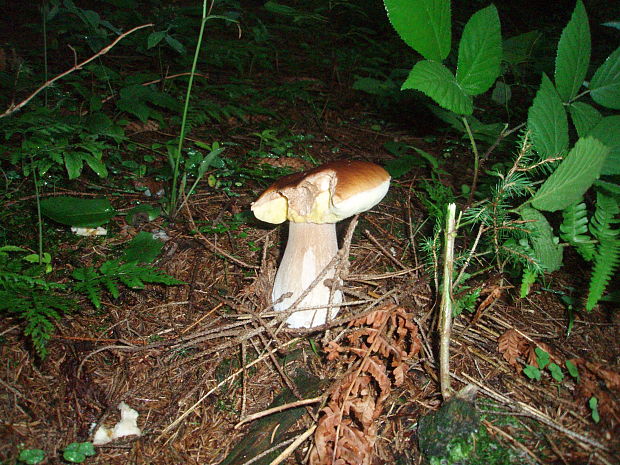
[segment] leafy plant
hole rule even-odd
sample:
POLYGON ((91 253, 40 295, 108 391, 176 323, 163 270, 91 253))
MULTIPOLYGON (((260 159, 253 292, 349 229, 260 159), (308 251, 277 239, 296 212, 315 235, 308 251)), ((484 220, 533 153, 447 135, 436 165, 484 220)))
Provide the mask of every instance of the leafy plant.
POLYGON ((119 260, 108 260, 101 264, 98 268, 92 267, 82 267, 73 271, 72 276, 77 282, 74 287, 75 292, 86 295, 96 308, 101 308, 101 294, 104 289, 111 293, 113 298, 118 298, 120 295, 119 285, 122 284, 128 287, 136 289, 143 289, 146 283, 159 283, 169 285, 181 284, 183 283, 159 271, 149 267, 139 266, 136 262, 123 263, 119 260))
POLYGON ((18 457, 18 461, 30 465, 35 465, 41 462, 45 459, 45 452, 40 449, 23 449, 20 453, 18 457))
POLYGON ((600 415, 598 409, 598 399, 594 396, 589 399, 588 404, 591 410, 591 414, 592 418, 595 423, 599 423, 600 421, 600 415))
POLYGON ((67 461, 73 463, 82 463, 87 457, 95 455, 95 450, 92 442, 83 442, 79 443, 75 442, 68 445, 63 451, 63 458, 67 461))
POLYGON ((86 164, 98 177, 104 178, 109 174, 104 159, 104 153, 114 147, 110 142, 110 137, 121 138, 122 134, 107 116, 88 117, 82 122, 78 118, 62 116, 59 111, 53 111, 42 107, 7 120, 3 127, 5 136, 8 143, 0 144, 0 152, 10 153, 9 162, 16 167, 20 167, 26 177, 36 168, 38 176, 44 176, 54 168, 62 168, 67 174, 69 179, 77 179, 81 174, 86 164), (14 147, 16 135, 21 139, 20 147, 14 147))
POLYGON ((24 334, 30 339, 37 354, 43 359, 47 354, 46 345, 54 331, 54 321, 60 320, 62 315, 74 309, 75 301, 66 295, 66 286, 58 283, 49 282, 42 276, 45 272, 45 268, 36 263, 32 263, 20 256, 25 250, 17 247, 5 246, 0 249, 0 314, 11 315, 25 322, 24 334))
MULTIPOLYGON (((578 0, 571 19, 563 31, 557 47, 554 82, 545 73, 528 113, 526 131, 520 140, 520 151, 513 166, 504 175, 497 171, 489 173, 500 178, 498 185, 482 201, 465 211, 465 224, 478 224, 482 246, 492 250, 499 270, 503 271, 506 262, 523 269, 522 295, 526 295, 536 276, 559 269, 563 263, 563 244, 559 244, 559 236, 594 264, 585 308, 591 310, 600 299, 618 262, 618 246, 617 229, 613 228, 618 211, 618 197, 597 193, 597 216, 588 221, 587 206, 582 200, 600 176, 616 174, 620 163, 620 115, 603 116, 592 104, 583 100, 589 96, 598 105, 613 110, 620 108, 620 49, 615 50, 595 72, 587 89, 582 90, 589 69, 591 44, 587 13, 582 2, 578 0), (564 211, 559 233, 555 231, 545 212, 564 211), (571 149, 569 117, 579 136, 571 149), (542 183, 536 191, 531 187, 538 182, 542 183)), ((502 46, 499 17, 493 5, 477 11, 465 25, 459 42, 456 73, 443 64, 449 54, 451 41, 451 17, 449 0, 384 0, 390 21, 402 39, 425 58, 414 65, 402 88, 422 91, 444 109, 436 112, 453 126, 468 135, 474 157, 474 174, 468 204, 472 202, 476 192, 480 158, 477 140, 485 141, 472 131, 473 98, 491 89, 501 72, 502 46)), ((446 199, 435 198, 425 205, 438 218, 445 209, 446 199)), ((485 156, 489 155, 502 139, 520 127, 508 130, 505 125, 497 134, 485 156)), ((515 52, 518 41, 514 40, 507 45, 515 52)), ((617 185, 607 182, 616 193, 617 185)), ((518 39, 530 43, 529 36, 518 39)))
POLYGON ((202 11, 202 17, 190 75, 187 86, 183 111, 182 115, 180 136, 174 150, 170 156, 170 162, 172 174, 172 184, 169 197, 165 207, 166 211, 171 217, 175 216, 179 209, 178 201, 185 186, 180 177, 180 169, 184 143, 187 132, 187 119, 190 103, 193 83, 196 72, 196 68, 201 47, 205 26, 207 21, 215 19, 223 19, 227 21, 235 21, 224 16, 219 16, 211 15, 210 12, 214 2, 211 2, 211 7, 207 10, 207 0, 203 0, 202 11))

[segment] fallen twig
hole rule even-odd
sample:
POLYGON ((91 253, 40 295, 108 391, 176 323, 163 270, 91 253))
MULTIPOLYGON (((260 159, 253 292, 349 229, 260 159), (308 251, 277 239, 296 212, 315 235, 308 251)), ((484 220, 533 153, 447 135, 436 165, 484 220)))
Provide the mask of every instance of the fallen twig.
POLYGON ((250 415, 244 418, 235 425, 234 428, 237 429, 244 424, 269 415, 285 410, 298 407, 312 404, 320 402, 324 398, 321 396, 308 399, 304 399, 289 403, 278 406, 259 412, 250 415))
POLYGON ((152 23, 142 25, 138 26, 120 35, 111 43, 89 58, 80 63, 76 63, 73 67, 62 73, 48 80, 25 99, 16 105, 11 105, 4 113, 0 114, 0 118, 5 117, 19 110, 29 103, 31 100, 43 90, 55 82, 77 70, 82 69, 87 64, 99 57, 107 53, 119 42, 127 36, 138 30, 155 25, 152 23))

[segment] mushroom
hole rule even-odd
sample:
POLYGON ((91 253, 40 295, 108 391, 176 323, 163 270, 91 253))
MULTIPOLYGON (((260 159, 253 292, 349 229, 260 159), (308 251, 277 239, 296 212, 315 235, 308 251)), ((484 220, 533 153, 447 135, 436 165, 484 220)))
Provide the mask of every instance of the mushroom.
MULTIPOLYGON (((275 311, 286 311, 310 286, 337 254, 338 247, 335 223, 341 220, 370 209, 382 200, 389 188, 390 176, 383 168, 372 163, 361 161, 334 161, 307 171, 286 176, 276 181, 253 203, 251 209, 258 219, 268 223, 279 224, 289 219, 288 240, 283 257, 276 275, 272 295, 275 311)), ((331 307, 330 318, 335 317, 342 301, 342 291, 334 290, 330 301, 331 289, 322 280, 308 293, 297 307, 316 307, 310 310, 297 311, 288 316, 287 323, 290 328, 308 328, 326 323, 327 307, 331 307)), ((325 273, 325 279, 334 279, 336 270, 332 268, 325 273)))

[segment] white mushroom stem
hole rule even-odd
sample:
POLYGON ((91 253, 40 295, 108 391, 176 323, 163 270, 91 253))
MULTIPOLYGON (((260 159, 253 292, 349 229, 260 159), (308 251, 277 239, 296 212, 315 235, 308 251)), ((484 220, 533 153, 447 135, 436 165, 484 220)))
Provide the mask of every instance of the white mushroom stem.
MULTIPOLYGON (((317 224, 309 223, 297 223, 290 221, 289 226, 289 233, 286 248, 279 268, 276 274, 272 295, 273 302, 277 302, 284 293, 292 292, 292 296, 283 299, 274 305, 274 311, 286 311, 302 294, 313 282, 337 254, 338 250, 336 230, 334 223, 317 224)), ((292 328, 307 328, 320 325, 325 323, 330 296, 330 288, 323 283, 327 279, 334 279, 336 269, 332 267, 300 303, 297 308, 322 306, 327 308, 299 311, 292 313, 287 320, 288 326, 292 328)), ((330 314, 332 319, 340 308, 336 305, 342 302, 342 292, 335 289, 331 303, 337 306, 332 308, 330 314)))

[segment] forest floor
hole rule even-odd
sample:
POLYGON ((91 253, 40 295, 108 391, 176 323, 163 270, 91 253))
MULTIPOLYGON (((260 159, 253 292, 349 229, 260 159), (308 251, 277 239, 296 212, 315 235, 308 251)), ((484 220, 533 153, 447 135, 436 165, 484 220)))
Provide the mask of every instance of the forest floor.
MULTIPOLYGON (((250 442, 273 434, 272 447, 313 429, 322 409, 361 362, 353 350, 368 351, 373 340, 356 341, 345 336, 363 328, 386 329, 360 317, 381 310, 387 315, 406 314, 408 342, 393 340, 408 356, 395 360, 377 353, 375 359, 390 381, 382 386, 378 375, 372 376, 366 393, 359 394, 373 419, 354 425, 366 435, 375 456, 370 463, 422 464, 416 427, 421 417, 440 408, 442 401, 438 379, 437 325, 438 303, 433 276, 416 247, 432 229, 414 187, 430 175, 423 165, 394 181, 386 198, 369 212, 362 214, 351 240, 348 267, 342 271, 348 304, 329 327, 310 331, 295 331, 266 324, 271 284, 286 238, 286 230, 249 220, 249 207, 265 186, 250 176, 232 187, 235 197, 203 182, 174 222, 163 218, 130 225, 122 215, 111 220, 108 236, 66 240, 54 259, 71 267, 110 256, 140 231, 164 231, 168 239, 155 266, 186 284, 175 286, 148 285, 145 290, 124 290, 118 299, 107 297, 97 311, 85 299, 79 310, 60 320, 44 361, 34 355, 17 320, 0 319, 0 464, 14 464, 21 448, 39 448, 47 451, 47 463, 60 463, 61 448, 72 442, 92 440, 93 425, 113 425, 119 420, 118 404, 122 401, 138 412, 142 436, 125 438, 97 448, 86 464, 217 464, 247 435, 252 422, 235 427, 247 415, 267 409, 276 396, 300 378, 298 395, 319 400, 296 412, 288 430, 277 431, 272 424, 250 431, 250 442)), ((620 464, 620 313, 602 305, 590 313, 577 313, 571 332, 567 335, 567 309, 560 296, 586 287, 587 277, 576 257, 567 258, 574 264, 546 277, 545 285, 535 284, 528 297, 520 299, 511 278, 481 273, 473 282, 482 290, 473 310, 455 317, 451 346, 452 388, 458 390, 469 384, 477 387, 476 404, 488 436, 512 452, 518 463, 565 464, 620 464), (552 361, 563 368, 568 359, 579 368, 579 380, 568 375, 558 382, 545 370, 540 381, 526 377, 522 369, 534 360, 537 347, 549 352, 552 361), (587 400, 597 397, 600 422, 594 423, 587 400)), ((457 186, 472 179, 468 150, 456 135, 431 129, 427 121, 411 134, 397 119, 387 120, 367 104, 368 97, 340 81, 334 63, 305 66, 304 54, 290 53, 273 71, 255 71, 245 77, 254 88, 302 81, 312 101, 289 101, 276 95, 261 103, 278 116, 250 115, 245 121, 234 116, 209 126, 222 140, 236 143, 224 153, 249 171, 264 161, 296 170, 336 159, 360 159, 383 165, 392 158, 383 144, 396 140, 413 145, 441 159, 444 185, 457 186), (285 156, 258 160, 243 156, 261 144, 258 134, 270 125, 294 142, 285 156)), ((108 196, 119 211, 126 211, 138 202, 158 202, 138 189, 124 190, 112 183, 79 181, 43 195, 80 194, 108 196)), ((169 130, 141 127, 130 137, 145 144, 161 141, 169 130)), ((33 205, 30 191, 5 206, 15 216, 33 205)), ((311 442, 302 442, 284 463, 303 463, 311 442)), ((134 182, 157 192, 161 181, 147 176, 134 182)), ((213 73, 209 79, 224 83, 234 78, 233 74, 213 73)), ((196 129, 189 138, 208 142, 214 138, 196 129)), ((49 235, 69 234, 60 226, 47 224, 49 235)), ((242 465, 254 457, 241 454, 227 462, 242 465)), ((351 449, 361 454, 367 443, 362 440, 351 449)), ((328 431, 320 428, 313 432, 329 439, 328 431)), ((350 220, 338 227, 343 237, 350 220)))

